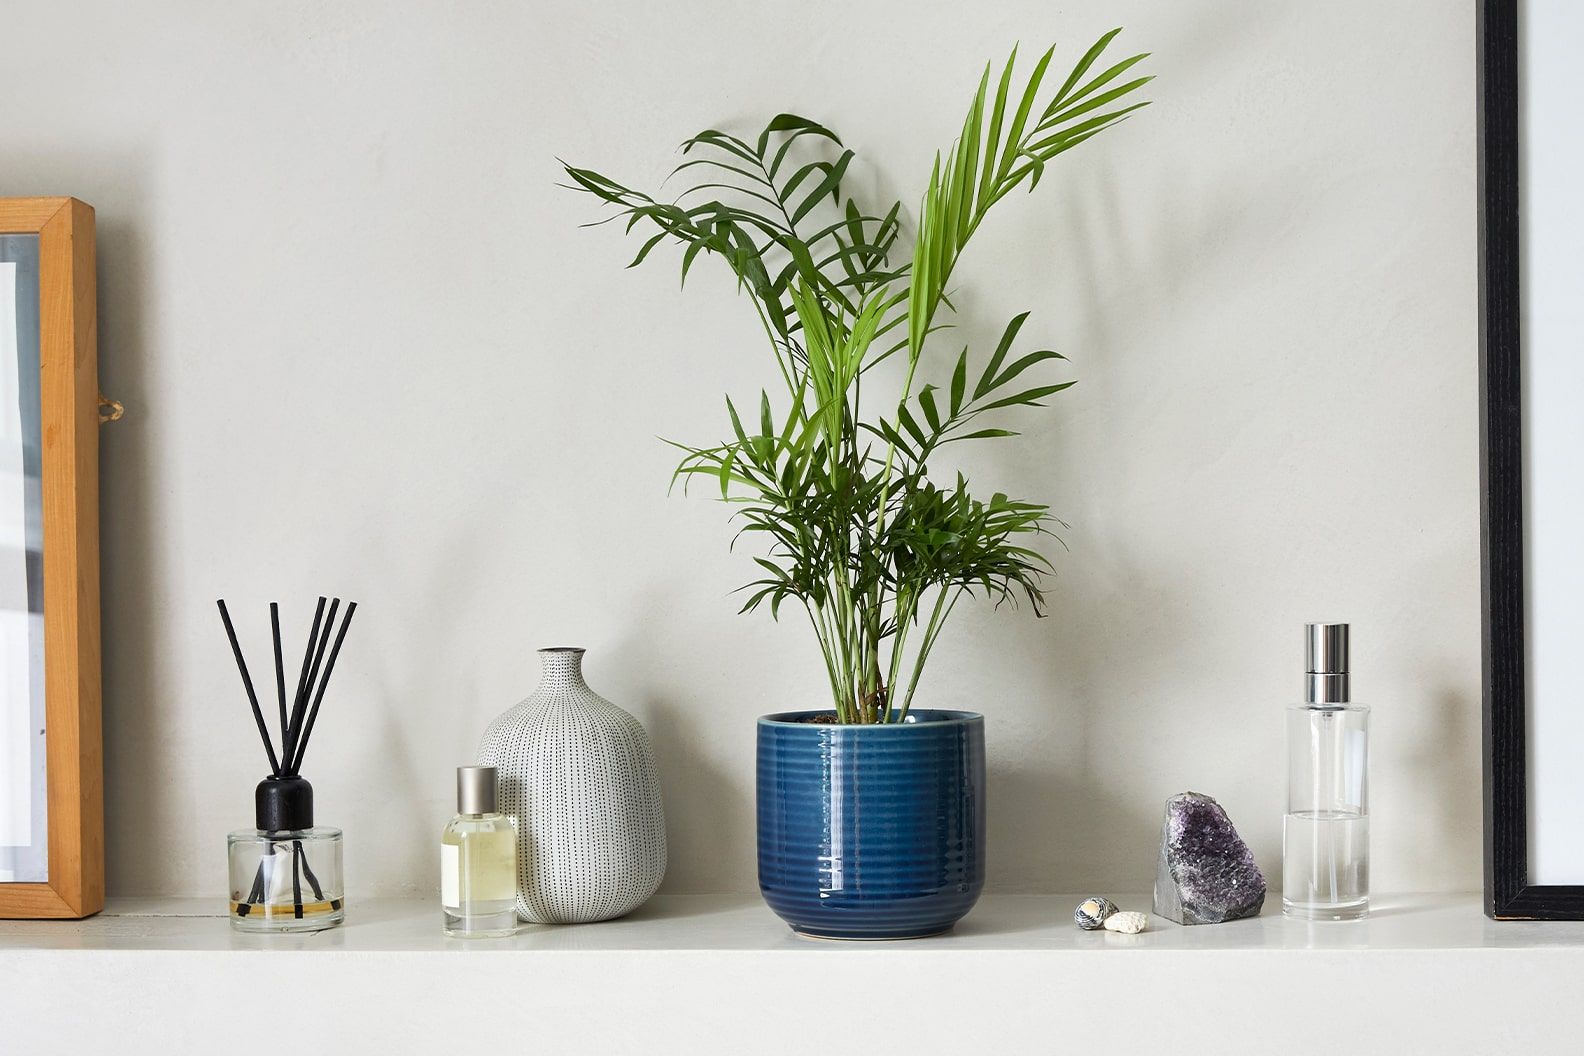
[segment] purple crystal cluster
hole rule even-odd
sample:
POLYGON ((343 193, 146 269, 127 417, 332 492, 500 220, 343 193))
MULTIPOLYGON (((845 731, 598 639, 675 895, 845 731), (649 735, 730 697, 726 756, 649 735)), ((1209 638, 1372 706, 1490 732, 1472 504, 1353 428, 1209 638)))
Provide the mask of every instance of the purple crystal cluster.
POLYGON ((1193 791, 1171 796, 1166 805, 1154 897, 1154 913, 1180 924, 1216 923, 1258 915, 1265 899, 1266 883, 1256 861, 1222 807, 1214 798, 1193 791))

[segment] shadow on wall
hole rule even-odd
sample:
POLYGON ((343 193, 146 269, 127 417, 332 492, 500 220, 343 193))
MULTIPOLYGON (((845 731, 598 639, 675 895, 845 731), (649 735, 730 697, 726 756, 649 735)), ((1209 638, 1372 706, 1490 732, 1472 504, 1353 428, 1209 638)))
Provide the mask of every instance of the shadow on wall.
POLYGON ((613 702, 639 716, 654 746, 666 818, 668 865, 661 891, 680 890, 692 893, 744 890, 743 877, 752 885, 756 870, 753 770, 753 729, 756 713, 750 709, 730 715, 726 720, 750 730, 739 760, 738 777, 719 766, 701 746, 698 725, 708 719, 688 710, 681 701, 665 658, 660 655, 653 629, 668 617, 664 591, 653 591, 636 606, 609 649, 634 676, 638 698, 613 702))
POLYGON ((716 891, 736 887, 728 878, 754 875, 755 837, 751 810, 754 794, 751 788, 744 790, 729 775, 697 750, 696 738, 687 735, 692 723, 684 709, 659 695, 647 694, 643 706, 660 770, 666 813, 669 858, 666 883, 692 893, 716 891), (724 853, 739 858, 739 862, 700 861, 692 856, 701 841, 692 834, 701 830, 708 833, 714 854, 724 853))
MULTIPOLYGON (((129 204, 148 201, 140 175, 148 168, 137 155, 84 156, 74 151, 69 158, 53 153, 23 170, 67 174, 48 193, 71 193, 95 207, 100 391, 125 405, 125 418, 102 429, 100 447, 100 536, 102 677, 107 881, 111 895, 155 891, 165 871, 145 852, 165 821, 182 811, 187 791, 156 776, 171 772, 176 714, 166 703, 176 679, 164 613, 172 606, 156 540, 163 517, 163 488, 152 453, 166 444, 154 385, 147 306, 156 301, 147 218, 129 204), (84 173, 106 174, 103 188, 82 181, 84 173)), ((51 181, 41 176, 33 182, 43 192, 51 181)))
MULTIPOLYGON (((374 656, 364 653, 355 671, 369 699, 341 701, 350 706, 341 717, 339 746, 341 765, 326 768, 348 798, 366 789, 382 793, 361 808, 375 811, 381 833, 432 833, 456 808, 452 766, 477 762, 477 746, 489 722, 533 692, 530 681, 510 698, 490 702, 476 721, 447 723, 451 741, 441 766, 436 766, 437 745, 422 742, 424 724, 413 720, 415 709, 442 707, 455 710, 462 702, 478 702, 482 694, 474 664, 451 662, 436 669, 432 657, 467 658, 477 647, 476 628, 468 621, 469 607, 490 590, 487 563, 460 560, 431 562, 421 583, 406 596, 377 599, 383 603, 359 608, 364 648, 380 643, 422 642, 422 648, 410 654, 374 656)), ((382 840, 378 867, 368 869, 384 885, 396 884, 399 894, 433 896, 432 879, 438 875, 438 845, 427 839, 382 840)), ((384 517, 367 518, 360 540, 361 560, 351 575, 366 582, 379 582, 361 572, 408 562, 409 549, 402 536, 406 516, 394 508, 384 517)), ((444 552, 470 555, 484 549, 492 526, 485 520, 450 517, 444 552)), ((538 679, 537 662, 530 650, 528 679, 538 679)), ((311 757, 304 773, 313 779, 311 757)))
MULTIPOLYGON (((1035 684, 1052 687, 1052 715, 1026 718, 1055 743, 1067 768, 1037 754, 1008 759, 1013 746, 999 747, 994 714, 990 716, 990 889, 1045 890, 1096 885, 1096 890, 1145 890, 1152 881, 1165 796, 1201 785, 1217 796, 1238 785, 1207 774, 1139 774, 1134 738, 1151 727, 1193 751, 1194 717, 1161 710, 1161 670, 1191 674, 1193 658, 1208 650, 1217 629, 1171 556, 1130 536, 1125 524, 1107 524, 1105 512, 1074 510, 1051 488, 1076 481, 1129 480, 1138 472, 1125 443, 1077 449, 1070 400, 1087 402, 1091 415, 1121 426, 1149 408, 1103 409, 1129 394, 1127 376, 1173 350, 1128 344, 1138 336, 1118 329, 1119 311, 1134 290, 1183 291, 1174 275, 1236 268, 1241 255, 1264 238, 1253 225, 1259 188, 1224 188, 1206 198, 1173 180, 1164 180, 1143 208, 1129 203, 1134 222, 1129 224, 1108 166, 1086 166, 1063 187, 1063 216, 1052 224, 1069 236, 1058 283, 1075 282, 1088 293, 1088 311, 1066 321, 1038 308, 1029 322, 1037 342, 1071 352, 1078 386, 1054 401, 1044 421, 1026 423, 1030 446, 986 445, 974 468, 981 482, 1047 503, 1073 526, 1071 552, 1047 545, 1059 568, 1049 585, 1050 618, 1002 632, 1019 640, 1006 651, 1040 665, 1035 684), (1127 230, 1159 231, 1145 250, 1129 250, 1127 230), (1082 564, 1085 593, 1078 595, 1060 565, 1082 564), (1136 662, 1138 649, 1148 649, 1148 663, 1136 662)), ((961 326, 981 346, 1004 322, 986 316, 983 301, 967 301, 961 326)), ((1273 865, 1281 858, 1266 852, 1260 860, 1273 865)))
POLYGON ((984 617, 1012 624, 998 636, 1004 652, 1035 668, 1031 682, 1050 689, 1042 710, 1023 714, 1012 730, 989 708, 991 890, 1132 892, 1147 889, 1153 878, 1163 803, 1171 793, 1219 784, 1214 775, 1196 771, 1191 742, 1185 739, 1180 763, 1167 771, 1149 770, 1138 747, 1162 728, 1164 690, 1158 683, 1161 670, 1195 678, 1200 647, 1192 593, 1175 585, 1179 577, 1169 561, 1145 560, 1142 553, 1117 544, 1117 535, 1094 536, 1100 550, 1086 556, 1085 594, 1074 594, 1069 577, 1057 578, 1050 587, 1051 616, 1041 621, 988 612, 984 617))
MULTIPOLYGON (((1189 577, 1168 553, 1133 539, 1125 524, 1106 524, 1107 512, 1075 509, 1054 490, 1072 482, 1134 479, 1138 469, 1126 444, 1076 448, 1071 400, 1085 402, 1087 413, 1127 429, 1129 419, 1153 415, 1151 406, 1127 405, 1141 366, 1174 355, 1175 349, 1142 347, 1123 321, 1140 292, 1192 299, 1183 309, 1205 310, 1196 292, 1207 276, 1236 270, 1271 241, 1258 218, 1288 213, 1290 189, 1274 185, 1199 185, 1181 178, 1165 158, 1151 194, 1122 196, 1110 154, 1065 172, 1053 216, 1033 216, 1029 223, 1050 229, 1060 250, 1046 283, 1082 294, 1062 299, 1085 306, 1080 315, 1062 318, 1050 304, 1035 305, 1026 340, 1070 354, 1076 388, 1054 400, 1045 418, 1022 423, 1031 442, 1022 447, 988 444, 974 466, 984 483, 1049 504, 1074 529, 1063 534, 1074 548, 1049 547, 1059 572, 1049 585, 1050 619, 1008 632, 1022 641, 1009 651, 1040 664, 1039 684, 1052 687, 1054 715, 1034 718, 1079 770, 997 764, 996 730, 990 728, 991 888, 1037 890, 1091 883, 1115 889, 1143 890, 1152 880, 1162 804, 1167 796, 1193 786, 1223 796, 1238 783, 1182 768, 1159 779, 1186 785, 1169 788, 1139 771, 1131 740, 1152 727, 1193 751, 1194 717, 1162 711, 1159 672, 1174 668, 1192 677, 1191 662, 1217 634, 1216 621, 1202 618, 1204 604, 1182 582, 1189 577), (1061 565, 1082 564, 1088 589, 1079 596, 1061 565), (1123 650, 1149 651, 1148 664, 1123 650)), ((987 314, 984 300, 961 298, 963 338, 982 348, 1005 322, 987 314)), ((1157 109, 1119 127, 1117 135, 1141 135, 1157 109)), ((1280 856, 1265 847, 1260 859, 1277 878, 1280 856)), ((1156 303, 1151 314, 1170 318, 1171 306, 1156 303)), ((1157 387, 1149 398, 1161 402, 1174 395, 1157 387)), ((1134 144, 1126 153, 1133 157, 1149 149, 1134 144)), ((965 257, 969 272, 982 265, 965 257)))
MULTIPOLYGON (((1412 721, 1415 727, 1392 732, 1397 743, 1414 746, 1404 755, 1403 764, 1418 779, 1418 809, 1426 812, 1416 824, 1400 817, 1393 827, 1401 840, 1411 841, 1412 853, 1407 860, 1425 863, 1479 862, 1483 853, 1481 785, 1467 776, 1476 771, 1464 766, 1447 766, 1448 757, 1478 758, 1481 742, 1481 701, 1448 685, 1426 695, 1434 704, 1422 709, 1399 709, 1397 713, 1371 716, 1374 724, 1412 721)), ((1380 742, 1380 732, 1371 732, 1377 746, 1380 742)))
POLYGON ((1054 889, 1075 894, 1104 891, 1115 894, 1142 890, 1148 885, 1139 878, 1152 873, 1159 818, 1140 811, 1127 799, 1111 790, 1111 782, 1094 780, 1091 767, 1076 773, 1050 769, 1001 767, 990 774, 989 859, 988 891, 1043 893, 1054 889), (1103 866, 1098 863, 1119 860, 1118 846, 1130 849, 1117 866, 1103 866), (1009 872, 1021 879, 1002 880, 1009 872))

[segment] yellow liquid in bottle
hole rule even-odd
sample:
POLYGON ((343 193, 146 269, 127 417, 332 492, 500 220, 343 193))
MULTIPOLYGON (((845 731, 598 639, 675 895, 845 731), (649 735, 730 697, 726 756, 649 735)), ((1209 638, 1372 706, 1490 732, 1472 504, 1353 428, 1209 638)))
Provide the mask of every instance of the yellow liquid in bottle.
POLYGON ((517 868, 517 830, 511 819, 500 814, 460 815, 449 822, 442 836, 442 901, 446 933, 465 937, 509 934, 515 927, 517 868))

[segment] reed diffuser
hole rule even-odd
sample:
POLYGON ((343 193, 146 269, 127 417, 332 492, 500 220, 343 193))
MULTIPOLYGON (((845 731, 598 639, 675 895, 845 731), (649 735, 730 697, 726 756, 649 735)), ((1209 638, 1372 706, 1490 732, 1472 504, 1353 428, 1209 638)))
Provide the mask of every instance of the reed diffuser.
POLYGON ((293 695, 288 705, 278 603, 270 604, 280 743, 278 754, 224 600, 216 602, 271 770, 255 789, 256 828, 235 831, 229 835, 230 919, 234 929, 250 932, 305 932, 334 927, 344 920, 341 829, 314 826, 312 785, 301 775, 302 761, 357 603, 348 603, 338 629, 336 621, 341 602, 319 598, 293 695))

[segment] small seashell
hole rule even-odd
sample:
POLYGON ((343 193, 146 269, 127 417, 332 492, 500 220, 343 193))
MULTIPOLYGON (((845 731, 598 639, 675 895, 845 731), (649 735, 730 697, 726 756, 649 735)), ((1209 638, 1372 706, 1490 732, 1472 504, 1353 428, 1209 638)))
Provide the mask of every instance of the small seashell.
POLYGON ((1118 907, 1108 899, 1102 896, 1094 896, 1086 899, 1077 906, 1073 919, 1079 928, 1088 931, 1096 930, 1102 927, 1106 919, 1118 911, 1118 907))
POLYGON ((1146 913, 1131 911, 1115 912, 1105 920, 1103 926, 1106 930, 1123 934, 1137 934, 1147 929, 1148 919, 1146 913))

